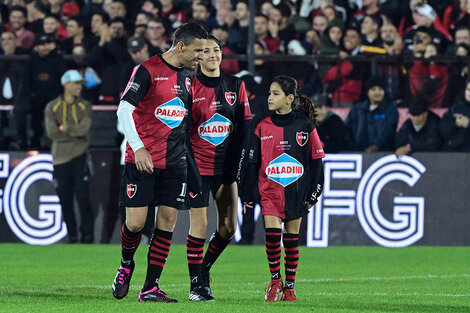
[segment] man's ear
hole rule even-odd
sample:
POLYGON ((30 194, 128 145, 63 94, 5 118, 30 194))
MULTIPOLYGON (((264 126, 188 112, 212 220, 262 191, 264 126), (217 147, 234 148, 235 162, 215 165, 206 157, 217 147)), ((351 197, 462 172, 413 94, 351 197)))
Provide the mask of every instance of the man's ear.
POLYGON ((178 52, 183 52, 183 47, 185 46, 184 42, 180 41, 178 41, 176 47, 178 52))

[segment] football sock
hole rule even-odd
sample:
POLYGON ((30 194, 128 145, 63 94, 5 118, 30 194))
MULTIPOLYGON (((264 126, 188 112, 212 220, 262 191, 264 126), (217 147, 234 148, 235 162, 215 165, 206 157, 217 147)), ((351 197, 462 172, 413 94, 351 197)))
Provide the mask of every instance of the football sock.
POLYGON ((203 251, 204 247, 205 239, 198 238, 188 235, 187 240, 187 257, 191 286, 191 290, 196 287, 199 283, 199 276, 201 271, 201 267, 203 260, 203 251))
POLYGON ((222 252, 227 247, 231 240, 227 240, 221 237, 217 230, 213 235, 209 243, 209 246, 204 256, 201 269, 201 273, 209 273, 210 269, 222 252))
POLYGON ((142 235, 142 231, 137 232, 135 233, 130 231, 127 227, 125 223, 122 227, 121 234, 122 261, 122 265, 130 265, 133 259, 133 257, 141 241, 142 235))
POLYGON ((280 228, 266 228, 266 252, 269 266, 271 274, 271 279, 281 279, 280 270, 281 247, 280 243, 281 239, 281 233, 282 233, 280 228))
POLYGON ((169 253, 173 232, 163 231, 164 230, 155 229, 150 245, 148 253, 148 265, 146 278, 143 290, 145 291, 149 290, 157 285, 169 253))
POLYGON ((284 233, 283 238, 284 249, 285 255, 284 254, 285 276, 285 285, 284 289, 294 289, 295 276, 299 260, 299 251, 298 234, 288 234, 284 233))

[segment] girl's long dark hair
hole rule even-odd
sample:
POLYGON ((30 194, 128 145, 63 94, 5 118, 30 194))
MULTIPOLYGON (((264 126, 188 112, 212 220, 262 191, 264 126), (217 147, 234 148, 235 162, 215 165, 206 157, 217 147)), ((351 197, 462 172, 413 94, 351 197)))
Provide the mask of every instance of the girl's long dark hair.
POLYGON ((313 102, 305 95, 301 94, 300 89, 296 80, 289 76, 283 75, 279 75, 274 78, 273 82, 277 82, 286 96, 292 94, 294 95, 294 100, 292 104, 292 109, 296 112, 301 114, 312 120, 316 125, 317 121, 316 119, 317 115, 313 102))

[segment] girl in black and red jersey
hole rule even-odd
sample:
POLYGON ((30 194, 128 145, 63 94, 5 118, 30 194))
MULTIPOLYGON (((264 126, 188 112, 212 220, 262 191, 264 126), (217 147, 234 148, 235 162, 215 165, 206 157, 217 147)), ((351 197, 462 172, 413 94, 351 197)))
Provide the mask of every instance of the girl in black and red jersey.
POLYGON ((190 219, 190 228, 187 240, 187 251, 188 265, 191 282, 191 289, 188 300, 197 301, 214 301, 209 284, 209 272, 211 267, 232 239, 237 225, 238 191, 236 181, 241 141, 245 137, 243 133, 248 129, 247 125, 251 117, 250 109, 243 81, 237 77, 221 73, 220 68, 222 57, 221 47, 216 37, 210 36, 204 51, 205 56, 204 60, 200 62, 201 70, 192 84, 192 91, 193 99, 190 114, 190 141, 198 173, 188 171, 188 181, 199 175, 202 179, 203 192, 195 195, 189 189, 190 219), (211 192, 215 200, 218 216, 218 227, 211 239, 207 250, 203 258, 203 248, 207 231, 207 226, 209 198, 211 192))
POLYGON ((271 274, 271 281, 266 290, 265 301, 278 301, 280 293, 283 290, 282 301, 296 301, 294 289, 295 275, 299 259, 298 236, 302 218, 317 201, 322 191, 323 185, 323 168, 321 159, 325 156, 322 147, 314 122, 316 116, 312 102, 305 96, 300 94, 297 81, 291 77, 285 76, 277 76, 271 84, 268 100, 269 109, 274 112, 272 116, 264 118, 256 126, 251 140, 248 164, 245 168, 244 173, 245 178, 241 185, 242 191, 241 195, 244 208, 253 206, 255 198, 256 182, 258 181, 260 200, 266 228, 266 251, 271 274), (284 287, 280 272, 281 234, 285 252, 284 259, 286 280, 284 287), (284 222, 284 234, 280 233, 284 222))

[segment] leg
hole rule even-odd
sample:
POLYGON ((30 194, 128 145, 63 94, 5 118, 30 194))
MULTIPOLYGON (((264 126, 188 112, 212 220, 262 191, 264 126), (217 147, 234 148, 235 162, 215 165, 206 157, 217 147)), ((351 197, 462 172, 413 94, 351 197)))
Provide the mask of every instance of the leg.
POLYGON ((87 165, 86 155, 85 154, 72 160, 72 174, 74 182, 74 190, 76 195, 80 213, 81 220, 81 224, 80 229, 82 234, 81 243, 94 243, 94 216, 90 201, 88 185, 88 179, 86 167, 87 165))
POLYGON ((78 241, 77 231, 77 227, 74 209, 73 196, 73 179, 69 162, 64 164, 56 165, 54 167, 54 183, 56 190, 58 197, 59 195, 60 202, 62 209, 63 218, 66 224, 70 243, 74 243, 78 241))
POLYGON ((279 300, 279 295, 283 288, 282 285, 282 279, 280 273, 280 267, 281 247, 280 243, 281 239, 281 233, 282 221, 280 217, 269 215, 265 215, 264 218, 265 223, 266 241, 266 252, 269 266, 271 274, 271 281, 266 290, 265 301, 271 302, 279 300))
POLYGON ((243 213, 243 221, 241 227, 241 240, 237 243, 242 244, 247 244, 251 245, 253 243, 255 227, 254 213, 255 211, 254 207, 252 208, 246 208, 246 213, 243 213))
POLYGON ((299 260, 299 251, 298 236, 302 219, 301 217, 297 219, 291 220, 285 222, 285 228, 283 237, 283 241, 285 253, 284 260, 286 280, 282 300, 287 301, 295 302, 296 298, 294 290, 295 276, 299 260))
MULTIPOLYGON (((200 286, 200 277, 201 267, 203 260, 203 250, 207 231, 208 215, 208 207, 198 207, 196 208, 190 208, 190 228, 187 240, 187 255, 188 267, 190 278, 190 291, 200 286)), ((190 301, 192 299, 190 294, 190 301)))

